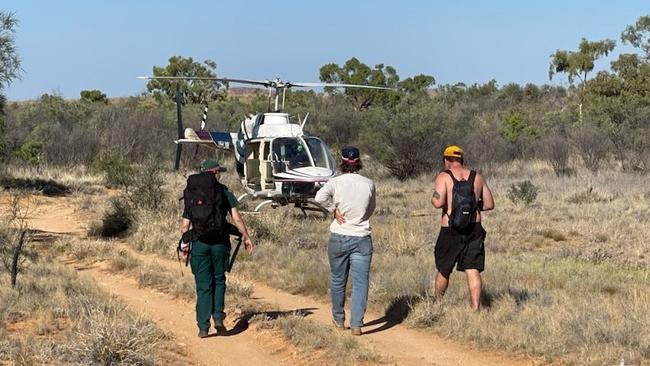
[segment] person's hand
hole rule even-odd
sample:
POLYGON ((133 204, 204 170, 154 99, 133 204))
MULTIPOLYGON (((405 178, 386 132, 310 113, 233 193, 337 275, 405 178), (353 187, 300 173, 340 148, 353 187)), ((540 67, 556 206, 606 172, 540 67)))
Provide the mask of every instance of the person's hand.
POLYGON ((244 239, 244 244, 245 248, 248 253, 252 253, 253 251, 253 244, 251 238, 248 236, 247 235, 244 239))
POLYGON ((189 254, 189 243, 181 243, 180 247, 179 256, 179 260, 183 262, 186 262, 189 254))
POLYGON ((339 225, 341 225, 346 222, 346 220, 342 213, 339 211, 338 207, 337 207, 334 212, 335 219, 339 225))

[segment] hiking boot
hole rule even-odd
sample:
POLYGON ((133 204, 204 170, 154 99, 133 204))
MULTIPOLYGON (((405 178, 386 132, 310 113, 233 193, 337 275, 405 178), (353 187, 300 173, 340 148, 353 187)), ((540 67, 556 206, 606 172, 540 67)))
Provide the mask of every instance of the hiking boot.
POLYGON ((345 330, 345 325, 342 323, 337 322, 336 320, 332 319, 332 322, 336 329, 339 330, 345 330))
POLYGON ((362 331, 361 328, 351 328, 351 334, 354 336, 360 336, 362 335, 362 331))
POLYGON ((209 333, 208 330, 199 330, 198 337, 200 338, 204 338, 208 337, 209 333))
POLYGON ((225 333, 227 330, 222 319, 214 319, 214 327, 218 335, 225 333))

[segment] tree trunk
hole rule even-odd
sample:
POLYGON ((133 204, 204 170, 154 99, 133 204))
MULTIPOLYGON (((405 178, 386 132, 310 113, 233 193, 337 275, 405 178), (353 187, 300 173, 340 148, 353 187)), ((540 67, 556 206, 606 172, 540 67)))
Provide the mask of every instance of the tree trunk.
POLYGON ((11 269, 11 288, 15 288, 18 271, 19 260, 23 245, 24 245, 24 238, 26 234, 26 230, 22 230, 19 241, 14 251, 11 269))

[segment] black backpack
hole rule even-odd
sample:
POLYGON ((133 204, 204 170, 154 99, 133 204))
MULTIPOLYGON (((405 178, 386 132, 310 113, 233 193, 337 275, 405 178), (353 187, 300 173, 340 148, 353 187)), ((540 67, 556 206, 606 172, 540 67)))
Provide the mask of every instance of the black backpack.
POLYGON ((219 183, 212 172, 204 172, 189 176, 183 194, 183 198, 185 206, 185 210, 192 225, 191 234, 192 240, 196 240, 202 237, 219 235, 224 233, 226 229, 226 220, 225 215, 227 210, 222 209, 227 201, 224 190, 224 186, 219 183))
POLYGON ((454 176, 450 170, 445 170, 451 177, 453 181, 452 200, 452 206, 451 213, 449 216, 449 226, 454 229, 463 231, 468 228, 473 222, 472 222, 474 214, 477 210, 476 196, 474 190, 474 184, 476 172, 472 170, 467 181, 458 181, 454 176))

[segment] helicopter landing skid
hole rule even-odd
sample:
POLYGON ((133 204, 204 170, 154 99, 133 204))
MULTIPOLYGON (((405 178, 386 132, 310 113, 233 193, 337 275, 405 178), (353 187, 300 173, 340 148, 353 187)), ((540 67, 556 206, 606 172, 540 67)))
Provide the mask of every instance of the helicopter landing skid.
MULTIPOLYGON (((308 216, 307 213, 308 211, 315 212, 320 212, 326 219, 329 215, 329 211, 324 207, 315 201, 302 199, 295 201, 281 197, 283 198, 277 198, 269 199, 265 200, 260 203, 251 211, 241 212, 247 214, 259 214, 264 206, 270 205, 273 209, 293 203, 295 208, 297 208, 301 210, 305 218, 308 216)), ((237 199, 240 200, 247 198, 252 196, 248 194, 244 194, 237 199)))
POLYGON ((266 205, 270 204, 272 208, 276 209, 279 205, 276 201, 272 200, 266 200, 257 205, 253 211, 254 212, 259 212, 262 207, 266 205))
POLYGON ((317 203, 313 201, 306 201, 304 202, 299 202, 295 203, 294 207, 299 208, 302 212, 305 218, 307 217, 307 211, 318 212, 322 213, 324 218, 327 218, 329 215, 329 211, 324 207, 318 203, 317 203))

